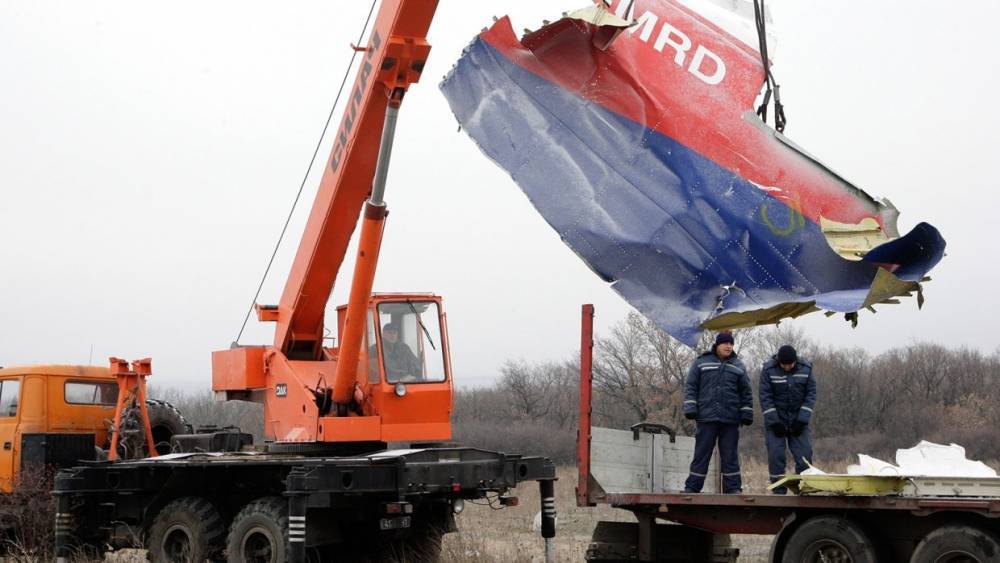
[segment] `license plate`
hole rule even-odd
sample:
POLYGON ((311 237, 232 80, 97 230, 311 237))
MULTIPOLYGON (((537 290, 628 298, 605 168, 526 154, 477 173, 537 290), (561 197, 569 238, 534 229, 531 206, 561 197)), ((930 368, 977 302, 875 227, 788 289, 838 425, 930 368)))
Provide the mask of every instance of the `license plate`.
POLYGON ((396 529, 409 528, 411 524, 411 516, 404 516, 397 518, 384 518, 380 519, 380 530, 391 530, 396 529))

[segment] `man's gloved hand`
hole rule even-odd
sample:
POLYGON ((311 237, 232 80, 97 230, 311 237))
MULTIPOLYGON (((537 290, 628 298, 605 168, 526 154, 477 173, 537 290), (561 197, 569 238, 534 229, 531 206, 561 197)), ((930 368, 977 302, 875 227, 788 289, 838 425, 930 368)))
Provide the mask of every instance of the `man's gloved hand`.
POLYGON ((694 420, 696 417, 696 413, 694 412, 686 412, 684 415, 686 419, 690 420, 694 420))
POLYGON ((750 418, 742 418, 740 423, 744 426, 748 426, 752 425, 754 419, 750 418))
POLYGON ((769 425, 769 429, 778 437, 785 437, 787 434, 787 429, 784 423, 776 422, 769 425))
POLYGON ((791 431, 794 436, 800 436, 804 430, 807 426, 807 424, 803 422, 799 421, 792 422, 791 431))

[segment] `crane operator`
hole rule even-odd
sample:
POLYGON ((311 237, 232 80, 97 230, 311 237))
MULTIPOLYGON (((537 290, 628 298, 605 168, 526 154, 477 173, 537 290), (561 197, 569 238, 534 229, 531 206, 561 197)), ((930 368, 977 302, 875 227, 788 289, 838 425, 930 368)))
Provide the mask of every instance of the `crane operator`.
POLYGON ((400 334, 399 325, 395 322, 390 322, 382 327, 382 339, 383 359, 386 372, 387 381, 392 382, 412 380, 417 379, 421 372, 419 362, 409 346, 400 341, 400 334))

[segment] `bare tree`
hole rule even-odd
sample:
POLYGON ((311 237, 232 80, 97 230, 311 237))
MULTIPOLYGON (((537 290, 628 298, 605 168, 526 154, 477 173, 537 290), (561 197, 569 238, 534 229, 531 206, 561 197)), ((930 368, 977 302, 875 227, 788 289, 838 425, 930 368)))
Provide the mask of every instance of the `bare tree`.
POLYGON ((792 345, 796 350, 799 357, 811 359, 819 352, 819 347, 814 341, 807 337, 802 329, 786 324, 782 324, 756 329, 739 331, 738 336, 744 340, 738 348, 749 368, 752 366, 748 361, 753 361, 753 366, 758 367, 775 355, 780 347, 784 345, 792 345))
POLYGON ((654 406, 650 404, 651 396, 649 392, 652 388, 653 369, 649 362, 648 353, 648 341, 645 333, 644 320, 639 314, 631 312, 625 320, 614 327, 609 338, 595 338, 595 351, 593 363, 593 379, 595 387, 611 400, 627 407, 635 416, 638 421, 647 419, 654 406))
MULTIPOLYGON (((630 424, 641 420, 661 422, 677 428, 689 426, 684 420, 682 408, 684 387, 688 369, 698 355, 713 348, 715 333, 705 332, 700 336, 697 348, 693 349, 664 333, 655 323, 633 312, 612 329, 610 338, 596 338, 594 364, 594 384, 606 401, 594 407, 603 409, 599 413, 609 418, 611 409, 621 411, 623 407, 630 416, 626 422, 630 424)), ((743 329, 733 333, 741 357, 746 350, 760 349, 759 329, 743 329)), ((749 370, 753 371, 751 364, 747 364, 749 370)))
POLYGON ((939 344, 927 343, 917 343, 908 347, 903 353, 903 362, 905 363, 908 382, 907 389, 925 399, 929 399, 936 394, 940 394, 945 382, 949 380, 950 373, 951 355, 947 349, 939 344))
POLYGON ((513 418, 526 418, 530 420, 536 420, 547 415, 548 407, 545 397, 545 390, 546 382, 537 377, 537 367, 531 366, 523 361, 507 361, 501 368, 500 386, 508 395, 508 407, 513 418))
POLYGON ((813 370, 817 383, 818 406, 813 421, 813 427, 818 437, 840 433, 849 434, 872 431, 868 423, 875 404, 866 381, 869 377, 869 364, 871 360, 866 351, 859 349, 831 349, 815 352, 813 356, 813 370))
POLYGON ((558 364, 554 363, 546 365, 545 376, 548 381, 546 398, 549 404, 549 419, 560 428, 575 428, 578 417, 579 407, 579 378, 580 368, 578 359, 558 364))
POLYGON ((891 350, 880 355, 871 363, 868 371, 869 377, 866 391, 870 396, 872 401, 869 424, 872 428, 884 431, 894 408, 901 401, 906 389, 904 378, 905 363, 903 354, 898 350, 891 350))

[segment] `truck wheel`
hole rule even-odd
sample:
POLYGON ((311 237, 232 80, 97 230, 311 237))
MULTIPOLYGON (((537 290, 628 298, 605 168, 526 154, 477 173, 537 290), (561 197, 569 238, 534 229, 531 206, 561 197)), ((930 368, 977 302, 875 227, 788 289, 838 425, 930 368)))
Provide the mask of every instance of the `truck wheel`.
POLYGON ((850 520, 829 516, 821 516, 809 519, 793 532, 786 545, 781 559, 782 563, 876 563, 876 553, 873 545, 865 532, 850 520))
POLYGON ((205 499, 197 497, 185 497, 173 501, 162 508, 154 519, 150 530, 148 544, 149 554, 152 561, 178 563, 201 563, 218 555, 221 550, 225 532, 225 527, 222 519, 215 507, 205 499))
POLYGON ((955 525, 946 525, 936 529, 923 538, 918 544, 910 559, 910 563, 983 563, 1000 561, 1000 543, 992 534, 971 526, 955 525))
POLYGON ((237 514, 231 525, 227 541, 227 561, 234 563, 282 563, 286 561, 288 541, 288 502, 280 497, 265 497, 249 503, 237 514))
POLYGON ((189 432, 189 427, 185 419, 178 409, 168 402, 160 400, 148 399, 146 404, 151 429, 157 453, 163 455, 171 452, 170 438, 176 434, 185 434, 189 432))

